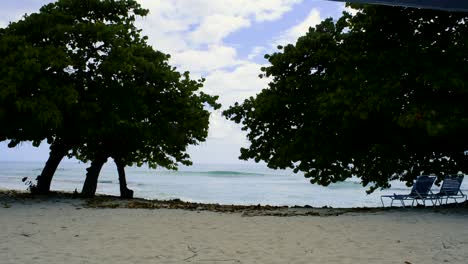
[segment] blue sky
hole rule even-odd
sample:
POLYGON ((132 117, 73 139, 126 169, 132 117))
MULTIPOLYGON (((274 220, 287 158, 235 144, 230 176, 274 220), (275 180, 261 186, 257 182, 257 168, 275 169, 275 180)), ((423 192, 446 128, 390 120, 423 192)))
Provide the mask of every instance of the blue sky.
MULTIPOLYGON (((339 17, 344 9, 344 3, 318 0, 194 0, 139 0, 142 6, 150 10, 149 15, 137 21, 138 25, 149 38, 149 43, 156 49, 172 55, 171 64, 178 67, 181 71, 190 70, 192 78, 206 77, 204 92, 219 95, 224 108, 211 114, 209 136, 207 141, 189 149, 192 159, 196 163, 239 163, 238 158, 240 146, 248 146, 248 141, 238 125, 224 119, 221 115, 221 111, 235 102, 256 94, 266 87, 268 80, 258 78, 261 66, 268 62, 262 58, 264 54, 273 52, 278 44, 294 43, 298 37, 305 34, 310 26, 314 26, 327 17, 339 17)), ((42 5, 53 1, 43 0, 2 0, 0 6, 0 27, 6 27, 10 21, 18 20, 26 13, 37 12, 42 5)), ((43 144, 37 149, 26 143, 14 149, 8 149, 5 143, 0 143, 0 161, 45 161, 48 156, 48 146, 43 144)))

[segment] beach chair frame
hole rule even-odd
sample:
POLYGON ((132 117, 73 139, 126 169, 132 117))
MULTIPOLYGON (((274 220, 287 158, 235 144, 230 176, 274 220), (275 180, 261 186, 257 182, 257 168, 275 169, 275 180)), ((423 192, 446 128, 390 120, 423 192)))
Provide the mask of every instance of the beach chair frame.
POLYGON ((439 192, 433 195, 433 199, 441 205, 445 199, 445 204, 448 204, 449 199, 453 199, 456 205, 459 203, 458 199, 462 199, 461 203, 467 201, 467 196, 461 190, 461 184, 464 178, 464 174, 460 174, 456 175, 450 175, 445 178, 439 191, 439 192))
POLYGON ((406 195, 404 194, 382 195, 381 200, 382 206, 385 207, 384 200, 383 198, 387 198, 391 199, 390 207, 393 206, 393 202, 398 199, 401 203, 402 207, 406 207, 405 201, 411 201, 411 207, 414 207, 414 203, 416 202, 416 205, 420 205, 418 201, 421 200, 424 206, 426 206, 426 200, 430 200, 433 206, 435 205, 433 198, 434 194, 432 193, 431 188, 436 178, 435 176, 421 175, 416 180, 414 183, 410 193, 406 195))

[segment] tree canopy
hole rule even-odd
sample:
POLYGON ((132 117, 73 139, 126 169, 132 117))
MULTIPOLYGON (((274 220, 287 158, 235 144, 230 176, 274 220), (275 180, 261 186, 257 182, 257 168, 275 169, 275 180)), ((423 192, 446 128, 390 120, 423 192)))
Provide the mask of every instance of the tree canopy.
POLYGON ((251 143, 249 147, 241 149, 241 159, 263 160, 272 168, 293 168, 295 172, 301 171, 314 183, 325 185, 355 176, 361 178, 363 186, 369 186, 369 191, 389 187, 390 180, 402 180, 410 184, 420 174, 436 174, 441 180, 447 173, 468 172, 468 160, 464 153, 468 148, 468 88, 466 84, 468 80, 468 33, 467 14, 397 7, 362 5, 351 5, 358 10, 356 16, 345 12, 339 20, 326 19, 292 44, 280 48, 277 52, 264 56, 270 61, 270 66, 262 68, 262 77, 270 78, 270 84, 256 96, 245 100, 242 104, 237 103, 223 113, 227 118, 241 124, 251 143))
POLYGON ((0 140, 10 140, 11 147, 23 141, 33 141, 36 146, 46 138, 51 145, 50 156, 42 173, 38 179, 38 192, 48 192, 53 173, 64 156, 74 156, 83 161, 92 161, 92 175, 88 175, 86 182, 92 182, 86 190, 91 197, 94 193, 100 168, 109 156, 114 158, 121 169, 128 165, 141 165, 145 163, 154 168, 158 166, 175 169, 178 163, 191 164, 186 147, 206 140, 209 121, 209 107, 219 108, 216 98, 199 91, 203 86, 203 80, 191 80, 188 72, 180 73, 168 63, 170 56, 155 50, 146 43, 147 39, 134 24, 136 16, 145 16, 148 12, 134 0, 61 0, 41 7, 40 13, 28 15, 0 31, 1 76, 0 81, 0 121, 7 125, 0 127, 0 140))

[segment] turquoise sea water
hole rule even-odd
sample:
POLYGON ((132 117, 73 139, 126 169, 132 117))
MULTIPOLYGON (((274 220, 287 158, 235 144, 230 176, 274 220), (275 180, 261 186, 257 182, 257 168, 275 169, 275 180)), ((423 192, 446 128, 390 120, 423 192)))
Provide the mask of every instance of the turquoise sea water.
MULTIPOLYGON (((189 167, 181 167, 178 171, 156 170, 151 170, 145 167, 126 169, 128 185, 135 193, 135 197, 154 199, 171 199, 178 198, 185 201, 211 203, 253 205, 260 204, 298 206, 310 205, 316 207, 328 206, 337 207, 372 207, 381 206, 380 194, 409 193, 409 188, 400 182, 392 183, 392 188, 384 191, 377 191, 370 195, 366 195, 365 188, 361 186, 358 179, 354 179, 324 187, 310 184, 308 180, 301 175, 282 170, 272 170, 257 164, 196 164, 189 167)), ((5 189, 25 190, 26 186, 21 180, 24 176, 33 179, 40 174, 44 163, 40 162, 0 162, 0 188, 5 189)), ((81 190, 84 181, 87 164, 68 161, 61 164, 54 177, 52 184, 52 190, 70 191, 81 190)), ((113 162, 108 162, 103 168, 99 180, 97 193, 119 195, 118 175, 113 162)), ((468 186, 466 178, 461 188, 468 194, 468 186)), ((438 191, 435 185, 433 191, 438 191)))

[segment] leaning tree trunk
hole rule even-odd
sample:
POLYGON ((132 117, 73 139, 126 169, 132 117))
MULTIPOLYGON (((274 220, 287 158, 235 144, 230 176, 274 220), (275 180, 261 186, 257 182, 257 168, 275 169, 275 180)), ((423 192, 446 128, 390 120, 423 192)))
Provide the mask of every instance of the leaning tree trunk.
POLYGON ((94 197, 96 192, 99 174, 102 167, 107 160, 107 157, 101 157, 96 159, 91 162, 91 165, 87 170, 86 178, 83 186, 81 195, 86 198, 90 198, 94 197))
POLYGON ((125 166, 121 159, 115 158, 114 157, 114 161, 117 167, 118 174, 119 176, 120 194, 121 198, 133 199, 133 194, 134 194, 133 190, 127 188, 127 185, 125 171, 125 166))
POLYGON ((38 194, 46 194, 50 192, 50 188, 52 179, 57 168, 63 158, 68 152, 68 148, 64 144, 60 143, 53 143, 50 147, 50 152, 49 157, 41 173, 37 178, 37 186, 31 188, 31 192, 38 194))

